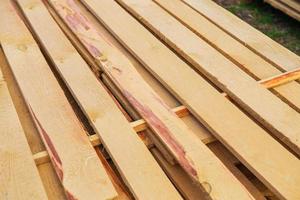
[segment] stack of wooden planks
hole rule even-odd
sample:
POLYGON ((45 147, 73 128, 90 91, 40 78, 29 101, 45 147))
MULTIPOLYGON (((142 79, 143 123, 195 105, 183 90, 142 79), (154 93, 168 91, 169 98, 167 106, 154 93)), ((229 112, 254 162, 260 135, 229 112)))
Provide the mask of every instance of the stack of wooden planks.
POLYGON ((300 199, 300 58, 209 0, 5 0, 0 1, 0 131, 0 199, 204 199, 300 199))
POLYGON ((264 1, 272 6, 277 9, 280 10, 291 17, 292 17, 297 20, 300 21, 300 4, 299 0, 264 0, 264 1))

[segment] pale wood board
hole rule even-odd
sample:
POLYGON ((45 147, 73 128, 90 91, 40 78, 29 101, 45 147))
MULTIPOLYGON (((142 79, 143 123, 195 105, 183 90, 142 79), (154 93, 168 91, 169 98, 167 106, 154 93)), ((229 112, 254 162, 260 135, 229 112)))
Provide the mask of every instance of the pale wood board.
POLYGON ((116 0, 134 15, 144 24, 152 30, 160 38, 174 49, 179 54, 182 56, 204 75, 225 92, 237 103, 251 115, 267 128, 279 139, 290 147, 296 153, 300 156, 300 114, 282 101, 276 96, 262 86, 244 72, 233 63, 227 59, 215 49, 209 45, 204 41, 153 2, 149 0, 138 1, 134 0, 116 0))
POLYGON ((76 5, 70 1, 52 1, 54 6, 68 25, 99 63, 103 70, 110 78, 131 104, 144 119, 156 135, 173 155, 179 163, 188 174, 192 178, 208 192, 212 199, 217 199, 221 198, 226 199, 238 198, 245 199, 252 199, 251 194, 238 181, 208 149, 187 127, 163 101, 142 78, 127 58, 123 55, 109 42, 100 34, 96 31, 90 23, 79 11, 76 5), (221 180, 227 180, 225 185, 221 180), (74 21, 77 19, 78 23, 74 21))
POLYGON ((54 63, 58 71, 80 106, 88 118, 90 123, 99 135, 101 140, 120 171, 121 175, 136 198, 141 199, 149 199, 153 198, 160 199, 181 199, 178 193, 161 169, 146 147, 131 127, 127 120, 117 106, 86 64, 52 18, 43 4, 40 0, 23 0, 18 2, 20 6, 47 53, 54 63), (58 44, 51 41, 60 41, 58 44), (142 182, 146 184, 139 184, 142 182))
POLYGON ((299 160, 283 147, 266 132, 247 117, 242 112, 198 75, 181 60, 127 13, 118 5, 114 2, 107 0, 96 1, 92 0, 86 0, 82 1, 105 26, 136 58, 175 96, 189 109, 196 118, 200 121, 235 155, 261 180, 278 195, 295 198, 300 196, 297 186, 300 181, 299 169, 300 165, 299 160))
POLYGON ((62 186, 56 173, 51 163, 47 162, 37 166, 39 170, 39 173, 42 178, 44 186, 47 192, 48 198, 50 200, 63 200, 67 199, 67 198, 64 191, 62 186))
POLYGON ((22 199, 48 199, 33 159, 32 154, 23 130, 20 123, 5 81, 0 67, 0 133, 0 174, 0 199, 13 199, 17 200, 22 199))
POLYGON ((300 58, 295 54, 282 46, 251 26, 223 8, 219 6, 211 0, 181 0, 186 3, 192 7, 208 19, 214 23, 243 44, 279 68, 283 70, 291 70, 300 67, 300 58))
POLYGON ((152 148, 151 151, 154 156, 159 164, 164 168, 169 177, 172 181, 173 183, 183 196, 186 199, 191 199, 189 200, 196 199, 208 199, 207 193, 206 193, 202 190, 193 182, 191 180, 179 165, 172 165, 164 159, 164 158, 160 152, 157 148, 152 148))
MULTIPOLYGON (((256 79, 262 80, 282 73, 274 66, 269 63, 246 47, 201 15, 180 0, 155 0, 155 2, 165 9, 171 14, 178 20, 220 52, 234 63, 256 79)), ((282 85, 273 89, 279 94, 292 106, 300 112, 300 84, 296 82, 291 82, 291 83, 282 85)))
MULTIPOLYGON (((300 12, 298 12, 297 10, 293 9, 295 7, 291 7, 284 2, 286 1, 270 0, 263 0, 268 3, 275 8, 280 10, 291 17, 292 17, 297 20, 300 21, 300 12)), ((300 5, 300 3, 297 4, 300 5)), ((300 11, 300 8, 299 10, 300 11)))
MULTIPOLYGON (((31 150, 33 158, 34 160, 34 155, 39 152, 45 152, 45 148, 37 130, 31 117, 28 109, 26 106, 23 98, 15 80, 3 53, 1 48, 0 55, 0 64, 11 96, 19 118, 25 134, 31 150)), ((51 163, 48 163, 44 165, 38 165, 37 167, 45 189, 47 196, 49 200, 55 200, 59 199, 62 200, 66 199, 65 194, 57 176, 51 163)), ((48 156, 48 161, 50 160, 48 156)))
POLYGON ((0 39, 2 48, 26 102, 31 111, 31 114, 50 155, 52 162, 69 199, 75 198, 82 199, 89 197, 89 199, 101 199, 114 198, 116 193, 102 165, 93 148, 89 142, 85 132, 80 124, 58 83, 46 62, 37 45, 21 20, 18 16, 15 9, 9 0, 3 0, 0 5, 0 12, 1 16, 0 27, 6 27, 0 29, 0 39))
POLYGON ((277 0, 279 1, 293 9, 297 12, 300 13, 300 4, 298 0, 277 0))
POLYGON ((248 190, 252 193, 256 200, 266 200, 266 199, 260 191, 256 188, 255 184, 251 183, 248 177, 239 170, 235 165, 238 163, 236 158, 218 141, 216 141, 209 144, 208 145, 209 148, 220 158, 229 170, 231 170, 234 175, 239 178, 240 181, 246 186, 248 190))

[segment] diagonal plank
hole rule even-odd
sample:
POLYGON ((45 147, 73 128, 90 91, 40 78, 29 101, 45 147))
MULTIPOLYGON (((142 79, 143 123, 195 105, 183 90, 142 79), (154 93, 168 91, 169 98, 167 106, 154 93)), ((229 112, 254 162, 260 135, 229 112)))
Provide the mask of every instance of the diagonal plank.
POLYGON ((247 47, 261 56, 284 71, 288 70, 292 70, 300 66, 300 57, 295 54, 282 46, 267 36, 260 32, 225 9, 221 7, 214 2, 210 0, 181 0, 192 7, 208 19, 218 26, 231 35, 237 40, 247 47))
POLYGON ((89 21, 82 15, 74 2, 70 1, 62 1, 52 0, 53 5, 65 22, 72 30, 90 53, 98 62, 104 71, 137 111, 144 119, 148 125, 163 143, 190 177, 203 187, 212 199, 233 199, 237 198, 244 199, 254 199, 251 195, 245 188, 227 169, 209 149, 185 125, 152 89, 142 78, 127 58, 116 49, 111 43, 107 42, 103 36, 99 34, 89 21), (75 24, 73 19, 78 19, 79 22, 75 24))
MULTIPOLYGON (((269 63, 246 47, 204 17, 180 0, 156 0, 154 1, 166 10, 182 23, 208 43, 245 71, 249 73, 257 79, 263 79, 277 75, 281 73, 277 68, 269 63)), ((300 85, 296 82, 292 82, 290 83, 273 89, 279 94, 292 106, 300 112, 300 85)))
POLYGON ((295 9, 294 8, 296 7, 290 7, 287 3, 286 4, 287 0, 282 1, 278 0, 264 0, 264 2, 269 4, 276 9, 277 9, 283 12, 291 17, 292 17, 297 20, 300 21, 300 12, 299 12, 295 9))
POLYGON ((224 91, 251 115, 267 128, 283 142, 287 144, 292 149, 300 156, 300 114, 283 102, 269 91, 263 87, 220 53, 188 29, 153 2, 149 0, 138 1, 134 0, 117 0, 127 9, 154 32, 164 41, 172 47, 176 52, 182 56, 198 70, 224 91))
POLYGON ((26 199, 48 199, 38 172, 33 159, 31 151, 26 139, 25 134, 22 128, 7 87, 7 85, 0 68, 0 131, 1 129, 0 139, 0 199, 13 199, 17 200, 26 199))
POLYGON ((171 51, 125 11, 115 2, 108 0, 81 0, 88 8, 125 47, 174 95, 186 106, 197 119, 201 122, 235 155, 268 187, 280 197, 290 199, 296 199, 300 198, 300 192, 298 186, 300 183, 300 161, 275 140, 270 135, 251 120, 241 111, 216 90, 207 82, 197 74, 171 51))
POLYGON ((113 101, 107 92, 91 71, 88 66, 65 36, 40 0, 19 0, 18 2, 25 15, 47 54, 52 60, 61 76, 77 101, 88 118, 96 133, 98 133, 103 144, 104 144, 115 164, 118 168, 131 191, 137 199, 181 199, 179 194, 169 180, 138 136, 131 127, 127 120, 113 101))
POLYGON ((2 0, 0 6, 0 28, 0 39, 2 48, 26 102, 30 110, 40 134, 50 156, 52 163, 69 199, 111 199, 116 197, 116 193, 102 165, 89 141, 87 136, 54 76, 51 71, 37 45, 27 29, 8 0, 2 0))

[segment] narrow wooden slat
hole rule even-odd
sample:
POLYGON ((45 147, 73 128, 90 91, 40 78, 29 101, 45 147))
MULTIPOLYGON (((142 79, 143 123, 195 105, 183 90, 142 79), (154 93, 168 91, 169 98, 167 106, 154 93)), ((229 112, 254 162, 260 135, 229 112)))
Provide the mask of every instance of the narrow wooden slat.
POLYGON ((0 133, 0 139, 0 199, 13 199, 17 200, 26 199, 48 199, 36 167, 34 163, 30 149, 26 139, 25 134, 22 128, 7 87, 7 85, 0 68, 0 133))
MULTIPOLYGON (((15 80, 2 50, 1 48, 0 55, 0 64, 2 68, 2 71, 8 86, 12 100, 16 109, 21 123, 32 153, 35 154, 39 152, 44 150, 46 152, 42 139, 41 139, 32 119, 23 97, 19 89, 15 80)), ((63 188, 55 172, 54 168, 50 162, 37 166, 38 170, 46 192, 47 196, 49 200, 54 200, 58 199, 62 200, 66 200, 66 196, 64 192, 63 188)))
POLYGON ((284 73, 267 78, 260 81, 258 82, 260 83, 267 88, 271 88, 278 89, 278 86, 281 86, 289 83, 292 81, 296 81, 294 80, 300 79, 300 68, 296 68, 295 70, 291 70, 284 73))
POLYGON ((76 4, 69 0, 67 1, 52 1, 53 5, 64 20, 98 62, 104 71, 137 111, 156 135, 163 143, 172 154, 181 166, 193 180, 203 187, 212 199, 232 199, 236 198, 245 199, 252 199, 251 194, 239 182, 208 149, 206 145, 199 140, 174 113, 142 78, 126 57, 122 54, 110 43, 105 40, 95 29, 92 25, 80 12, 76 4), (81 19, 80 23, 74 23, 74 19, 81 19), (226 184, 222 180, 226 180, 226 184))
POLYGON ((84 131, 53 74, 43 57, 37 45, 21 20, 17 15, 16 11, 9 0, 2 0, 0 6, 0 42, 6 57, 14 75, 33 117, 37 127, 46 147, 51 159, 52 163, 69 199, 107 199, 116 197, 116 193, 106 173, 93 148, 90 144, 84 131))
POLYGON ((290 51, 271 39, 234 15, 223 8, 219 6, 214 2, 210 0, 181 0, 183 1, 192 7, 204 16, 231 35, 236 39, 249 48, 279 68, 283 70, 292 70, 300 66, 300 58, 295 54, 290 51))
POLYGON ((300 9, 299 12, 291 7, 289 5, 285 4, 286 0, 282 1, 276 0, 263 0, 268 3, 275 8, 280 10, 291 17, 292 17, 297 20, 300 21, 300 9))
POLYGON ((108 0, 81 0, 87 7, 105 26, 116 38, 141 63, 175 96, 182 102, 197 119, 201 122, 241 161, 266 185, 270 188, 279 196, 292 199, 300 197, 299 191, 297 186, 300 182, 300 176, 299 171, 300 165, 299 160, 276 141, 265 131, 252 121, 242 112, 190 68, 171 51, 165 46, 125 11, 115 2, 108 0))
MULTIPOLYGON (((155 0, 157 3, 171 14, 178 20, 208 43, 219 51, 229 59, 241 68, 252 76, 259 80, 269 78, 267 77, 272 77, 281 73, 277 68, 269 63, 246 47, 201 15, 180 0, 155 0)), ((296 82, 292 82, 290 83, 273 89, 279 94, 291 105, 300 112, 300 85, 296 82)))
POLYGON ((293 9, 297 12, 300 13, 300 4, 298 0, 276 0, 288 6, 293 9))
MULTIPOLYGON (((130 126, 127 120, 120 111, 104 88, 96 78, 87 65, 64 35, 50 15, 44 5, 40 0, 22 0, 17 1, 37 36, 44 47, 44 49, 54 63, 61 76, 86 115, 97 134, 99 134, 101 142, 106 148, 125 181, 135 197, 139 199, 181 199, 178 193, 159 166, 146 147, 130 126), (54 43, 52 41, 61 41, 54 43)), ((80 23, 80 15, 78 19, 72 18, 75 27, 76 23, 80 23)))
POLYGON ((186 199, 203 199, 207 198, 207 194, 203 191, 199 189, 199 187, 190 180, 190 179, 182 169, 179 165, 171 165, 164 157, 157 148, 152 148, 151 151, 153 155, 161 166, 166 169, 166 172, 173 183, 183 196, 186 199))
POLYGON ((154 32, 164 41, 172 47, 176 52, 182 56, 198 70, 224 91, 251 115, 272 132, 279 139, 290 147, 296 153, 300 156, 300 114, 287 105, 269 91, 262 87, 253 79, 226 58, 216 50, 181 24, 175 19, 153 2, 149 0, 138 1, 134 0, 118 0, 121 4, 154 32))

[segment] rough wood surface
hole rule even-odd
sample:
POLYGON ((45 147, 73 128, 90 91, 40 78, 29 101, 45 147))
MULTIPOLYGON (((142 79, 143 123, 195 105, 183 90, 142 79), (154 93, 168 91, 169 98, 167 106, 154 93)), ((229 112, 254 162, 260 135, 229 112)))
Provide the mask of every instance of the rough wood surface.
POLYGON ((33 198, 36 199, 48 199, 42 183, 37 169, 33 160, 33 158, 23 130, 8 90, 7 86, 0 67, 0 131, 1 129, 0 139, 0 199, 9 199, 22 200, 20 199, 28 200, 33 198))
POLYGON ((103 70, 110 78, 131 104, 144 119, 156 135, 163 143, 176 159, 181 166, 188 174, 192 178, 205 189, 212 199, 217 199, 221 198, 226 199, 238 198, 245 199, 252 199, 251 195, 238 181, 208 149, 185 125, 141 77, 127 58, 118 51, 112 44, 108 42, 101 36, 78 10, 75 4, 70 3, 73 1, 58 1, 52 0, 53 4, 64 20, 94 57, 99 63, 103 70), (81 19, 79 24, 74 22, 75 17, 81 19), (225 185, 221 180, 227 180, 225 185))
POLYGON ((138 1, 134 0, 117 0, 143 23, 147 26, 164 41, 173 48, 176 52, 182 56, 204 75, 224 91, 236 102, 251 115, 267 128, 279 139, 286 144, 300 156, 300 114, 282 101, 279 98, 263 87, 220 53, 184 26, 153 2, 149 0, 138 1))
POLYGON ((2 0, 0 6, 0 13, 1 17, 0 24, 0 41, 5 55, 11 68, 33 118, 50 156, 52 163, 69 199, 99 199, 106 199, 116 197, 116 193, 102 165, 93 148, 90 144, 87 136, 54 76, 46 62, 37 45, 21 20, 18 16, 15 9, 9 0, 2 0))
POLYGON ((299 191, 297 186, 300 182, 299 170, 300 166, 299 159, 290 153, 275 140, 265 131, 252 121, 242 112, 198 75, 173 53, 166 47, 162 44, 149 32, 135 20, 115 2, 107 0, 95 1, 97 0, 82 0, 88 8, 123 45, 166 87, 188 108, 197 119, 201 122, 240 160, 261 180, 279 196, 284 196, 296 199, 300 197, 299 191), (286 180, 281 178, 286 176, 286 180))
POLYGON ((214 2, 210 0, 182 0, 215 24, 220 27, 229 34, 239 41, 244 45, 261 56, 269 62, 275 65, 280 69, 284 71, 288 70, 292 70, 300 66, 300 57, 295 54, 282 46, 273 40, 249 25, 234 15, 223 8, 219 6, 214 2))
MULTIPOLYGON (((97 79, 73 46, 67 39, 52 18, 43 4, 40 0, 20 0, 18 2, 34 31, 43 45, 45 50, 54 63, 61 76, 77 101, 88 118, 96 133, 99 134, 101 140, 114 162, 128 186, 136 198, 141 199, 181 199, 178 193, 161 169, 146 147, 131 127, 129 123, 107 92, 97 79), (54 43, 51 41, 61 41, 54 43)), ((74 18, 74 23, 80 23, 79 18, 77 22, 74 18)))

